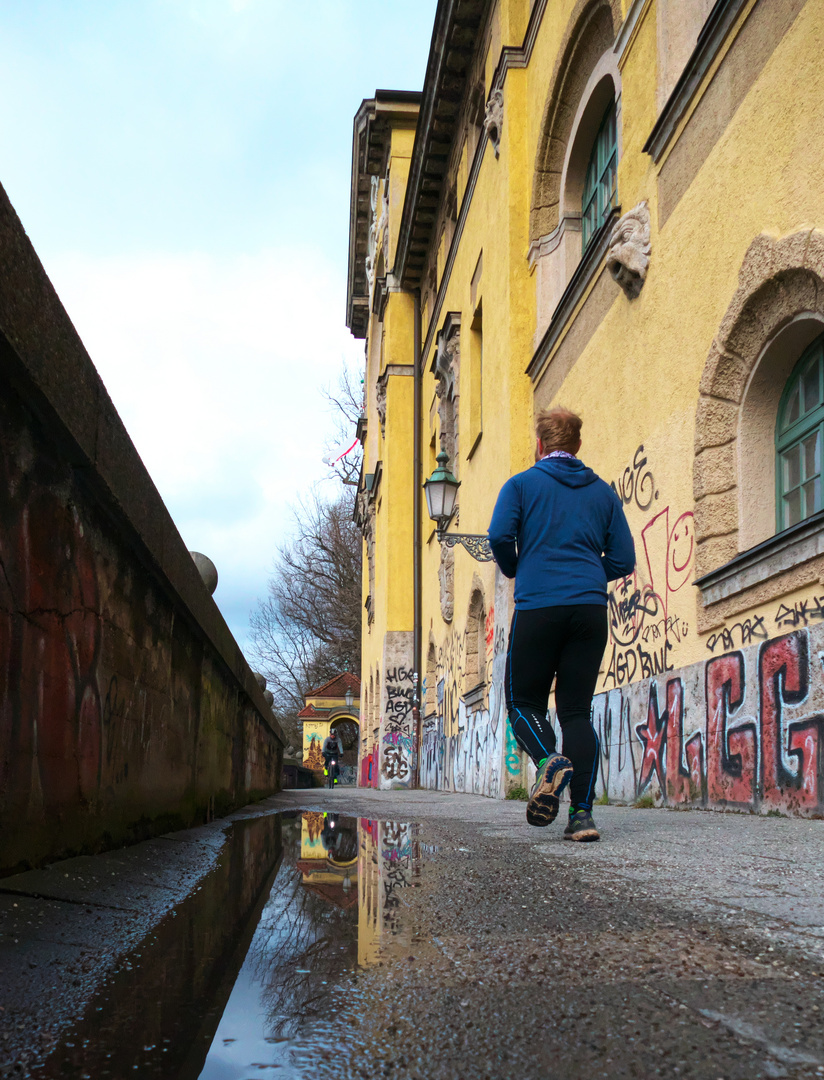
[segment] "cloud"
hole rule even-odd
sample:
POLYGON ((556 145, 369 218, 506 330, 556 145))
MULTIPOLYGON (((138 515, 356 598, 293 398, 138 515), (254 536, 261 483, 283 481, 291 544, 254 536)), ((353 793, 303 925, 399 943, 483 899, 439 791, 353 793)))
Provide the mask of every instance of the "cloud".
POLYGON ((218 567, 220 582, 215 598, 243 647, 250 609, 265 592, 275 546, 289 526, 288 505, 329 474, 321 459, 333 424, 320 388, 334 383, 344 361, 359 363, 363 345, 351 338, 342 321, 345 287, 340 272, 312 251, 294 248, 226 258, 203 254, 96 257, 81 253, 56 256, 49 260, 49 273, 186 545, 209 555, 218 567))

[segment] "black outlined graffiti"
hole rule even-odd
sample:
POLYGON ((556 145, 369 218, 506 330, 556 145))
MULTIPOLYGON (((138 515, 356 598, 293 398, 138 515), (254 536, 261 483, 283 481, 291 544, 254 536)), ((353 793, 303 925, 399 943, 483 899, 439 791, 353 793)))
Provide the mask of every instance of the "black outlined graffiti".
POLYGON ((414 671, 402 665, 386 669, 381 768, 382 775, 389 781, 402 784, 408 783, 411 777, 413 754, 413 711, 415 699, 414 671))
POLYGON ((790 607, 782 602, 775 615, 775 623, 781 628, 807 626, 810 622, 824 620, 824 595, 794 602, 790 607))
POLYGON ((769 635, 762 615, 757 617, 749 618, 722 629, 710 635, 706 643, 706 648, 713 653, 720 647, 724 653, 753 643, 758 640, 766 640, 769 635))
POLYGON ((619 477, 609 485, 621 501, 623 506, 635 505, 639 510, 644 511, 648 510, 652 504, 653 500, 658 498, 655 481, 642 445, 637 448, 634 455, 632 464, 627 466, 619 477))

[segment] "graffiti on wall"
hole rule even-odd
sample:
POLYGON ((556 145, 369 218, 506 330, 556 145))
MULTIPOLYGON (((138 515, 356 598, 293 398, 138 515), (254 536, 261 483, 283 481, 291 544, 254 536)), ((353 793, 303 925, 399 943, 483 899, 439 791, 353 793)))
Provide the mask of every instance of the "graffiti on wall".
POLYGON ((503 665, 505 661, 505 635, 501 627, 496 627, 494 605, 485 618, 483 637, 485 655, 478 658, 479 685, 466 694, 467 634, 450 633, 438 650, 436 664, 436 714, 425 717, 423 725, 421 782, 424 787, 499 797, 501 786, 502 736, 507 727, 506 708, 503 698, 503 665))
POLYGON ((360 786, 376 788, 379 786, 379 772, 378 761, 379 747, 377 742, 371 750, 362 754, 361 763, 360 786))
POLYGON ((689 625, 675 609, 678 595, 690 579, 695 545, 692 511, 680 512, 668 505, 660 508, 660 493, 642 444, 620 476, 611 486, 624 506, 635 539, 637 562, 634 573, 611 584, 608 594, 609 637, 602 680, 603 689, 622 686, 641 679, 657 676, 673 669, 677 647, 689 634, 689 625))
POLYGON ((764 640, 768 638, 768 633, 764 618, 760 616, 746 618, 709 635, 706 642, 706 647, 711 653, 724 652, 749 645, 758 640, 764 640))
MULTIPOLYGON (((705 646, 710 653, 728 652, 736 648, 742 648, 762 640, 767 640, 770 635, 767 615, 752 615, 710 633, 705 642, 705 646)), ((799 628, 813 625, 824 620, 824 595, 779 603, 773 615, 772 621, 777 631, 799 628)))
POLYGON ((594 701, 593 721, 602 743, 598 788, 612 799, 630 802, 648 791, 666 803, 752 810, 818 814, 824 811, 824 630, 821 624, 721 654, 679 670, 600 694, 594 701))
POLYGON ((316 734, 312 734, 309 739, 309 746, 305 753, 303 764, 308 768, 317 771, 324 771, 325 764, 322 752, 322 745, 320 737, 316 734))
POLYGON ((0 788, 4 810, 27 813, 33 806, 48 815, 70 805, 88 805, 98 799, 103 759, 103 706, 100 685, 102 626, 96 556, 76 507, 43 482, 45 478, 18 465, 11 453, 0 453, 0 503, 4 528, 0 537, 0 735, 3 751, 0 761, 0 788))
POLYGON ((415 677, 412 669, 401 664, 386 669, 383 708, 381 773, 391 785, 408 785, 412 778, 414 729, 415 677))
POLYGON ((788 604, 781 603, 775 613, 774 620, 777 626, 781 628, 795 628, 809 625, 814 622, 824 620, 824 596, 815 596, 810 599, 804 599, 788 604))

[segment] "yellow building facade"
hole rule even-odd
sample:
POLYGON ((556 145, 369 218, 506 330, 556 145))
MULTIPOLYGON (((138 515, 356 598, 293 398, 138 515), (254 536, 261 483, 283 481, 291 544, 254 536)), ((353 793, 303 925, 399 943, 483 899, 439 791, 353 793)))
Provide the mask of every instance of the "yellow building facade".
POLYGON ((438 7, 423 93, 375 95, 355 120, 348 323, 366 344, 365 461, 357 508, 365 536, 362 783, 426 786, 502 797, 531 778, 506 722, 502 674, 513 607, 511 583, 464 546, 440 544, 421 491, 442 450, 461 486, 450 533, 485 534, 501 484, 534 461, 534 414, 559 402, 584 417, 582 458, 613 486, 623 503, 636 542, 637 571, 609 588, 610 635, 592 715, 602 746, 598 793, 626 802, 648 792, 661 802, 818 814, 824 812, 824 586, 824 347, 824 182, 821 49, 824 44, 824 0, 495 0, 443 0, 438 7))

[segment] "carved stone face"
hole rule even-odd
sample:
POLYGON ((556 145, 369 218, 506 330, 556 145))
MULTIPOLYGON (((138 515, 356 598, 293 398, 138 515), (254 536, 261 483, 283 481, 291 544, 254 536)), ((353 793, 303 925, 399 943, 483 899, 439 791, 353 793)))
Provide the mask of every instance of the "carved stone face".
POLYGON ((611 275, 629 298, 634 300, 639 294, 645 280, 650 260, 650 235, 649 214, 646 204, 642 203, 627 214, 616 225, 611 238, 606 263, 611 275))
POLYGON ((608 263, 608 267, 612 276, 628 297, 634 299, 640 294, 644 281, 643 276, 628 265, 624 265, 620 260, 611 258, 608 263))

